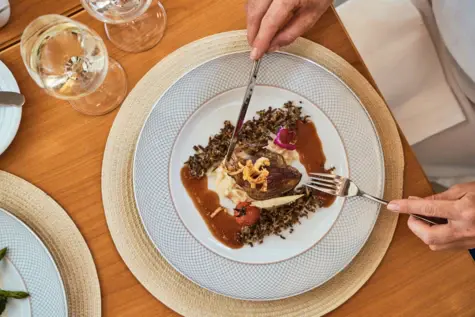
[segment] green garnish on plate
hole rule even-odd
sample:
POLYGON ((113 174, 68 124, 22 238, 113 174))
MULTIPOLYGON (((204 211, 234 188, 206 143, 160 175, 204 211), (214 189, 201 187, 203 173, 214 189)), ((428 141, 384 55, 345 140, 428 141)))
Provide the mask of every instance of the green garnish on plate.
MULTIPOLYGON (((0 314, 1 314, 5 311, 7 303, 9 298, 18 299, 23 299, 29 297, 29 293, 21 291, 9 291, 0 289, 0 314)), ((0 250, 0 261, 4 258, 6 254, 8 249, 4 248, 0 250)))

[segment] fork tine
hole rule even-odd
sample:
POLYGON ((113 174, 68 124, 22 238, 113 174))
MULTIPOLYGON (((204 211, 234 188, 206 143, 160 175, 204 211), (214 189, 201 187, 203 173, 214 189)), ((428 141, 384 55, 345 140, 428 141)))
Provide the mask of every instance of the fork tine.
POLYGON ((320 178, 333 179, 340 179, 343 177, 334 174, 322 173, 309 173, 310 175, 315 176, 320 178))
POLYGON ((334 179, 327 179, 316 177, 310 177, 310 179, 312 182, 316 182, 327 185, 332 186, 337 186, 340 182, 338 180, 334 179))
POLYGON ((311 184, 305 184, 303 185, 313 189, 326 193, 332 195, 337 196, 337 194, 335 190, 324 187, 319 186, 315 186, 311 184))
POLYGON ((312 179, 310 183, 311 184, 316 186, 325 187, 331 189, 338 190, 339 185, 336 183, 329 183, 323 182, 317 179, 317 180, 312 179))

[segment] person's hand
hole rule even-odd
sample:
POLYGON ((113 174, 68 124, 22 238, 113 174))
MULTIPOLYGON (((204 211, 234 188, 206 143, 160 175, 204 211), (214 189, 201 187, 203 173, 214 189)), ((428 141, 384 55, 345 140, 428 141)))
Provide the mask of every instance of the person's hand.
POLYGON ((448 224, 432 226, 411 216, 408 221, 408 226, 414 233, 417 236, 433 250, 460 249, 468 249, 475 248, 475 182, 470 183, 460 184, 452 187, 448 190, 442 193, 422 199, 395 200, 390 202, 388 209, 393 211, 410 214, 417 214, 434 217, 447 218, 448 224))
POLYGON ((249 0, 247 4, 247 32, 249 44, 253 48, 251 54, 251 59, 259 59, 268 51, 275 51, 281 47, 290 44, 296 39, 312 27, 315 23, 331 4, 333 0, 249 0))

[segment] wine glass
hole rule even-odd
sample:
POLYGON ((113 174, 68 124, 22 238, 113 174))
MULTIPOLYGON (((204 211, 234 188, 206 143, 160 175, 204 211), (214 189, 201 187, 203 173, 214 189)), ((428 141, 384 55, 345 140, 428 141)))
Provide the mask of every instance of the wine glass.
POLYGON ((127 93, 127 83, 124 70, 118 62, 108 57, 107 50, 104 43, 97 33, 80 23, 64 16, 51 14, 39 17, 28 25, 21 37, 21 53, 23 61, 29 73, 36 83, 49 94, 60 99, 68 100, 75 110, 88 115, 101 115, 110 112, 121 104, 127 93))
POLYGON ((147 50, 157 45, 163 36, 166 26, 167 18, 165 10, 162 4, 157 0, 81 0, 83 7, 95 18, 105 23, 105 29, 109 40, 122 50, 129 52, 139 52, 147 50))

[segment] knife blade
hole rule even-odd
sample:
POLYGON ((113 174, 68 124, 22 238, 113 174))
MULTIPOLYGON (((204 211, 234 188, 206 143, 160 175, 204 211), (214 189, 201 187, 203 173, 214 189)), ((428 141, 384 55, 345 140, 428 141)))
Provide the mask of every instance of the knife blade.
POLYGON ((24 105, 25 101, 25 97, 22 94, 14 92, 0 91, 0 106, 16 106, 20 107, 24 105))
POLYGON ((225 158, 225 162, 228 162, 232 156, 236 145, 238 141, 239 133, 241 129, 252 97, 254 90, 256 84, 258 71, 260 66, 261 59, 254 61, 249 80, 245 95, 243 101, 236 124, 227 153, 225 158))

